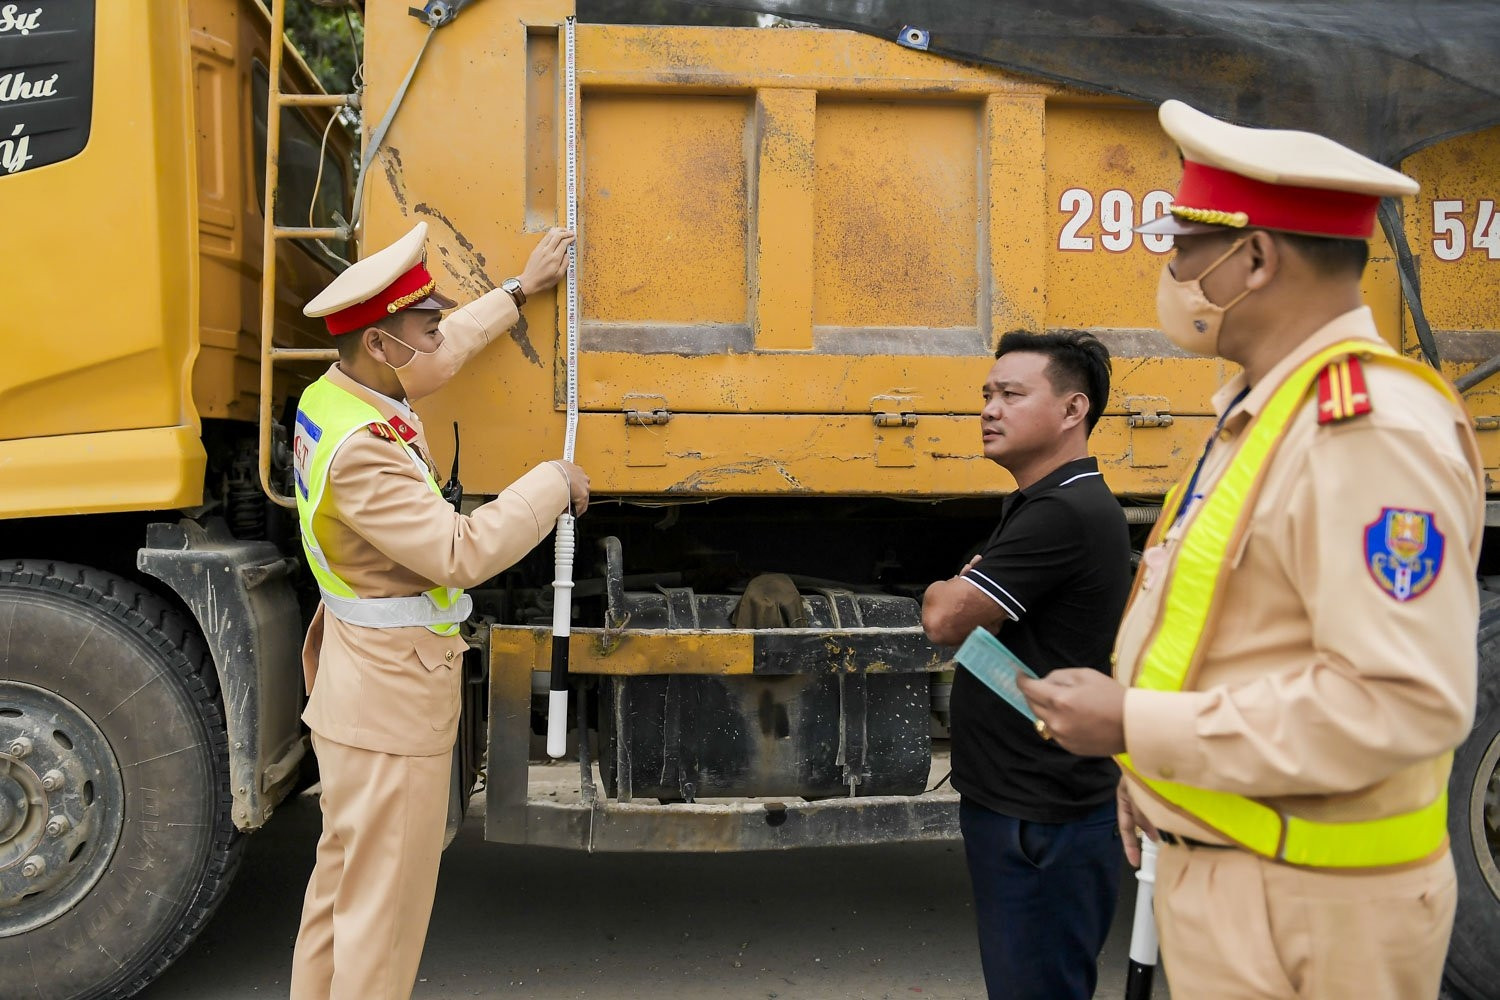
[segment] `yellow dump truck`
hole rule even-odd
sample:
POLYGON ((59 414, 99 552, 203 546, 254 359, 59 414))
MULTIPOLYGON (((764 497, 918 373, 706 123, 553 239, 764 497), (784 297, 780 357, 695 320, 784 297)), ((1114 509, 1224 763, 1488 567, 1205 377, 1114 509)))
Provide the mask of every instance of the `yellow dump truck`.
MULTIPOLYGON (((1154 329, 1153 284, 1171 241, 1132 232, 1169 204, 1178 157, 1155 123, 1150 74, 1194 82, 1210 111, 1274 119, 1275 85, 1302 85, 1283 45, 1248 54, 1220 37, 1181 66, 1105 45, 1124 30, 1106 18, 1027 34, 886 20, 881 3, 757 3, 766 26, 577 25, 578 455, 597 491, 579 531, 571 654, 576 721, 567 762, 549 765, 542 751, 553 559, 545 550, 477 590, 453 797, 458 814, 474 789, 489 840, 600 850, 743 850, 956 837, 955 796, 944 787, 947 654, 922 637, 917 598, 986 535, 1008 479, 979 455, 976 392, 998 336, 1011 329, 1092 329, 1115 356, 1113 394, 1092 446, 1140 539, 1211 425, 1209 397, 1227 366, 1181 354, 1154 329), (801 592, 805 627, 734 628, 729 617, 749 580, 787 573, 801 592)), ((282 0, 34 0, 0 6, 0 227, 7 294, 0 412, 0 993, 55 998, 131 996, 187 948, 226 891, 244 841, 309 774, 298 649, 316 595, 288 514, 288 425, 299 390, 333 358, 330 342, 299 307, 347 261, 427 220, 432 270, 452 296, 478 296, 515 271, 542 231, 562 220, 567 175, 562 28, 572 0, 367 0, 360 86, 328 95, 282 37, 282 0)), ((1500 346, 1500 129, 1470 116, 1380 151, 1422 183, 1422 194, 1388 212, 1364 286, 1384 336, 1464 383, 1488 467, 1500 469, 1500 383, 1485 380, 1500 346)), ((477 503, 563 447, 567 330, 551 293, 422 411, 427 427, 461 430, 464 503, 477 503)), ((1450 829, 1462 886, 1449 983, 1477 998, 1499 982, 1500 600, 1486 599, 1480 624, 1481 710, 1452 774, 1450 829)), ((1142 38, 1182 38, 1149 20, 1174 5, 1132 0, 1142 38)), ((1288 96, 1291 123, 1320 105, 1288 96)), ((1444 75, 1443 48, 1419 70, 1444 75)), ((1351 105, 1345 119, 1386 121, 1351 105)))

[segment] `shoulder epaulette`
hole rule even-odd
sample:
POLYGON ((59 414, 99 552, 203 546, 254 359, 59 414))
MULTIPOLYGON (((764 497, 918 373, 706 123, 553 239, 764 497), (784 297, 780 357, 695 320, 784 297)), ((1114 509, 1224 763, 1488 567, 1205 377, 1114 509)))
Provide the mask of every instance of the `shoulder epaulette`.
POLYGON ((1343 421, 1370 412, 1372 408, 1360 359, 1356 356, 1351 355, 1331 363, 1321 371, 1318 377, 1318 424, 1326 424, 1343 421))
POLYGON ((384 420, 368 423, 367 428, 374 436, 393 442, 399 442, 399 438, 393 427, 392 429, 384 420))

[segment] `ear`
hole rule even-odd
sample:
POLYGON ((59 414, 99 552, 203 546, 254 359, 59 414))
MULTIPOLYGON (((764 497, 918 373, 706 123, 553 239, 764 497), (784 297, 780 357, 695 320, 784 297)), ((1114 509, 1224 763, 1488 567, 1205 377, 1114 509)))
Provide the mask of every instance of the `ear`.
POLYGON ((1282 250, 1269 231, 1258 230, 1250 234, 1246 249, 1250 266, 1246 279, 1246 290, 1259 290, 1269 284, 1279 271, 1282 261, 1282 250))
POLYGON ((386 362, 387 358, 384 343, 385 331, 376 326, 369 326, 362 330, 359 335, 364 352, 368 354, 378 361, 386 362))
POLYGON ((1088 396, 1082 392, 1072 392, 1068 397, 1065 403, 1063 418, 1063 429, 1067 430, 1084 423, 1088 415, 1090 407, 1088 396))

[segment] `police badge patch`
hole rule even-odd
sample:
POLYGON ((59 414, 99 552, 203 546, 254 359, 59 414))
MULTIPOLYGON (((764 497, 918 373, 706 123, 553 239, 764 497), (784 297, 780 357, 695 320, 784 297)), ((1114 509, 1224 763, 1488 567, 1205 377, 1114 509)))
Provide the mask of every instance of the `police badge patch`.
POLYGON ((1445 537, 1436 527, 1431 512, 1383 507, 1378 518, 1365 527, 1365 555, 1368 569, 1378 586, 1396 600, 1404 602, 1420 596, 1435 582, 1443 562, 1445 537))

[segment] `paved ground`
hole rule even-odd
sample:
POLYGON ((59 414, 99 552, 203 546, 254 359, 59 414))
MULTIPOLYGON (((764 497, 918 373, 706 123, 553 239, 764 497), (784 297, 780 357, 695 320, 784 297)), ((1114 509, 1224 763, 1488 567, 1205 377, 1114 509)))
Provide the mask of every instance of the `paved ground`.
MULTIPOLYGON (((478 820, 471 820, 444 858, 433 923, 414 997, 418 1000, 453 1000, 470 997, 696 1000, 701 997, 746 1000, 959 1000, 983 997, 966 877, 959 845, 935 844, 734 855, 599 855, 485 844, 478 820)), ((240 1000, 286 996, 291 949, 318 828, 316 798, 305 796, 282 807, 268 829, 250 839, 245 865, 222 910, 186 957, 142 995, 146 1000, 240 1000)), ((1098 997, 1120 1000, 1135 886, 1129 879, 1108 950, 1098 997)))

